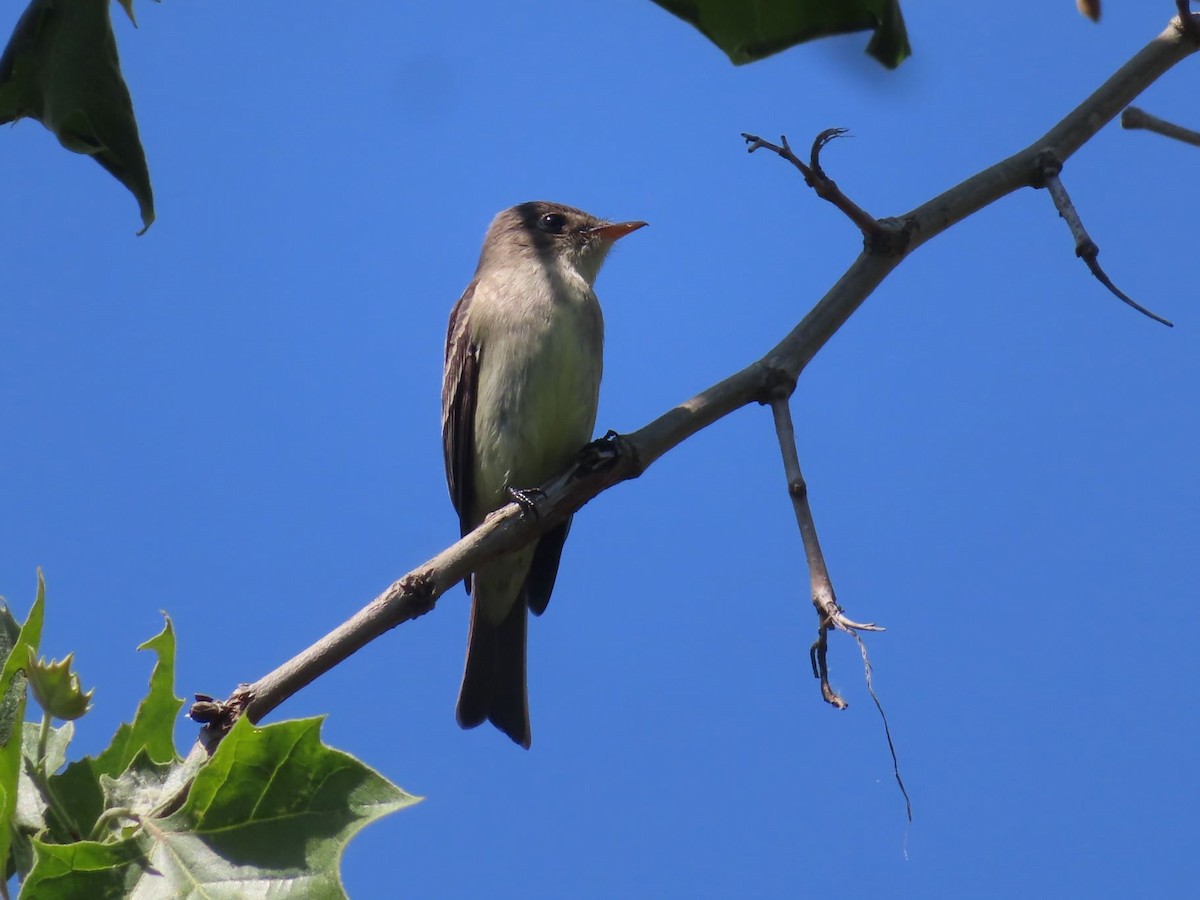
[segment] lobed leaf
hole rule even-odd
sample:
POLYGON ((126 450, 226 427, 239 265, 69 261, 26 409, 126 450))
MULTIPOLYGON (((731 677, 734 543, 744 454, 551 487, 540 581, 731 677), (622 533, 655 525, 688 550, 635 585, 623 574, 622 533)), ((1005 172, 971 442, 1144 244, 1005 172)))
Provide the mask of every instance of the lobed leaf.
POLYGON ((153 192, 129 92, 122 74, 107 0, 32 0, 19 20, 0 60, 0 124, 26 117, 37 119, 53 133, 67 150, 91 156, 130 191, 138 202, 144 232, 154 221, 153 192))
POLYGON ((134 896, 141 898, 166 898, 271 896, 277 898, 344 898, 338 865, 347 842, 367 823, 418 801, 354 758, 325 745, 320 738, 321 719, 290 721, 257 728, 244 719, 239 720, 205 765, 201 753, 184 762, 156 763, 143 751, 120 777, 103 779, 109 800, 124 810, 109 823, 114 826, 110 843, 80 842, 66 848, 34 841, 35 864, 22 890, 23 898, 134 896), (195 777, 182 804, 178 804, 180 771, 189 767, 185 777, 195 777))

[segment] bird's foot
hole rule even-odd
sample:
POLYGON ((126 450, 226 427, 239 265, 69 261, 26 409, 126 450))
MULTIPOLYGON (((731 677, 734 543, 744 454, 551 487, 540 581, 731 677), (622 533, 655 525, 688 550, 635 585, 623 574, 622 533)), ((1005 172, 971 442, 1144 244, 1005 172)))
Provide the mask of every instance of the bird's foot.
POLYGON ((536 505, 537 499, 545 499, 545 492, 539 488, 525 489, 525 490, 509 487, 505 489, 510 499, 519 504, 526 515, 535 520, 539 517, 536 505))
POLYGON ((620 434, 610 429, 603 438, 595 440, 584 446, 580 452, 578 460, 578 474, 588 474, 606 469, 612 466, 628 448, 628 444, 620 434))

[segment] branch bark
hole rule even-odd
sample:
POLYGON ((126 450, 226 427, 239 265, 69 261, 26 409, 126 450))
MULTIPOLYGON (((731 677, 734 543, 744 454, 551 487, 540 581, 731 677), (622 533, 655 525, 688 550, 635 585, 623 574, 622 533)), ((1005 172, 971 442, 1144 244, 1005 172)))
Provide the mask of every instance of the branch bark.
POLYGON ((252 684, 241 685, 226 701, 197 703, 193 716, 207 725, 202 738, 217 739, 239 714, 258 721, 297 691, 366 644, 398 625, 431 610, 440 596, 487 560, 523 545, 613 485, 638 476, 664 454, 715 421, 752 402, 769 403, 783 390, 789 395, 804 368, 874 290, 908 254, 958 222, 1012 192, 1041 183, 1041 155, 1048 151, 1064 162, 1154 81, 1198 48, 1190 36, 1197 29, 1181 27, 1178 18, 1059 123, 1023 149, 899 217, 877 220, 889 240, 871 241, 849 269, 788 335, 763 357, 615 442, 617 451, 607 465, 582 465, 544 485, 535 500, 536 515, 526 515, 516 502, 496 511, 482 526, 392 584, 351 619, 283 665, 252 684))

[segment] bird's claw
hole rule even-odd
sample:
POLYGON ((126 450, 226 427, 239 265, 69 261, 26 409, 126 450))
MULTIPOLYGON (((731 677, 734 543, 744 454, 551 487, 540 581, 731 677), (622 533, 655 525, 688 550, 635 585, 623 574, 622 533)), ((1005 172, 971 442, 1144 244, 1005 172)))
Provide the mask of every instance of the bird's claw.
POLYGON ((619 433, 610 429, 603 437, 593 441, 582 448, 579 455, 578 470, 579 474, 587 474, 602 470, 612 466, 620 457, 624 451, 625 445, 624 439, 619 433))
POLYGON ((536 520, 539 514, 536 507, 537 499, 545 499, 545 492, 539 488, 525 489, 518 489, 509 487, 505 489, 510 499, 521 506, 523 513, 536 520))

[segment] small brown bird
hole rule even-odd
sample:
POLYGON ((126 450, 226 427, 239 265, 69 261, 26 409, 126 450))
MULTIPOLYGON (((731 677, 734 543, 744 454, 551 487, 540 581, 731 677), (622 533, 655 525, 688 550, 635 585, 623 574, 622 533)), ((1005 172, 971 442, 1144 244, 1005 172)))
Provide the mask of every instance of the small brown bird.
MULTIPOLYGON (((448 328, 442 395, 442 429, 448 485, 464 536, 480 524, 488 514, 512 500, 512 492, 533 488, 566 469, 593 434, 602 369, 603 319, 592 285, 613 242, 645 225, 644 221, 610 223, 568 206, 536 200, 498 213, 486 234, 475 277, 453 309, 448 328)), ((486 719, 526 749, 531 743, 526 684, 527 608, 539 616, 549 604, 570 519, 544 533, 535 543, 489 562, 465 582, 473 600, 466 662, 456 715, 462 728, 476 727, 486 719)))

